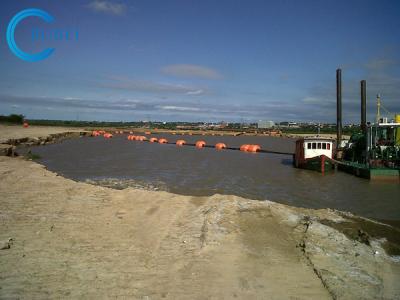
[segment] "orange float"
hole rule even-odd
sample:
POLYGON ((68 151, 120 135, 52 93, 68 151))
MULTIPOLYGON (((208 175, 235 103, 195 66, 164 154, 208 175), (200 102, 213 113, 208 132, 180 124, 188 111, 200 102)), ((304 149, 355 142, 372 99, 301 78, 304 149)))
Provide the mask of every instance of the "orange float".
POLYGON ((241 144, 240 151, 246 151, 244 152, 248 151, 248 150, 250 146, 249 144, 243 144, 242 146, 241 144))
POLYGON ((177 146, 182 146, 186 144, 186 141, 181 139, 182 140, 177 140, 176 143, 177 146))
POLYGON ((137 141, 144 141, 148 139, 144 136, 136 136, 135 139, 137 141))
POLYGON ((215 146, 216 149, 219 150, 226 149, 226 144, 224 143, 217 143, 215 146))
POLYGON ((163 138, 162 138, 158 140, 158 143, 163 144, 164 144, 168 143, 167 139, 163 138))
POLYGON ((261 150, 261 147, 258 145, 250 145, 250 146, 247 151, 250 152, 257 152, 261 150))
POLYGON ((203 148, 206 144, 206 142, 204 141, 197 141, 196 143, 196 147, 199 148, 203 148))
POLYGON ((149 142, 152 143, 159 141, 157 140, 159 139, 152 137, 154 138, 150 138, 149 142))

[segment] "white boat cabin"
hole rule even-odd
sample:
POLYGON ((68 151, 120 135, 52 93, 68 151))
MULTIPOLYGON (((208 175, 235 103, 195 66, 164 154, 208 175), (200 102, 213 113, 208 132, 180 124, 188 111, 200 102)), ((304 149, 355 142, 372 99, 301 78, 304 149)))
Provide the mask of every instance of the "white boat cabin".
POLYGON ((304 138, 303 146, 304 148, 304 159, 312 158, 317 156, 324 155, 332 159, 333 157, 333 140, 324 138, 316 137, 312 138, 311 137, 307 138, 304 138))

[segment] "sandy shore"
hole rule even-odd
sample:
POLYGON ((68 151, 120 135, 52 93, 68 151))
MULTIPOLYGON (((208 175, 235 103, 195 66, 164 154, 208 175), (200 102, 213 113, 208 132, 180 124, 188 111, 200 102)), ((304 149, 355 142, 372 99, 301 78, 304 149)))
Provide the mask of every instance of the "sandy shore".
MULTIPOLYGON (((260 202, 227 195, 215 195, 211 197, 194 197, 134 189, 115 190, 69 180, 47 170, 41 165, 23 158, 1 156, 0 161, 1 225, 0 238, 0 299, 80 298, 85 299, 121 298, 136 299, 392 299, 400 299, 400 262, 386 254, 380 241, 360 232, 354 239, 326 224, 338 224, 355 221, 350 215, 330 210, 313 210, 290 207, 268 201, 260 202)), ((1 126, 0 139, 4 141, 13 138, 30 137, 71 130, 60 128, 6 128, 1 126)))

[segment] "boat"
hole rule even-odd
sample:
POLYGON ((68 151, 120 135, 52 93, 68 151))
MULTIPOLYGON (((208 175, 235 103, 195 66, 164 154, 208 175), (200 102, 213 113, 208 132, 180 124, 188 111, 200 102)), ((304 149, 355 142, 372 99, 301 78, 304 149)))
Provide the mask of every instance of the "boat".
POLYGON ((367 100, 366 93, 366 80, 361 80, 361 114, 360 131, 353 134, 348 142, 341 141, 341 79, 340 72, 338 72, 337 83, 337 121, 337 140, 336 157, 339 170, 346 172, 365 179, 390 181, 400 183, 400 114, 393 114, 386 109, 383 105, 379 93, 375 101, 377 105, 376 118, 374 123, 367 122, 366 104, 367 100), (381 116, 381 109, 385 110, 388 117, 381 116))
POLYGON ((335 160, 333 159, 334 149, 335 144, 333 139, 317 136, 312 137, 307 137, 301 138, 296 141, 296 145, 295 152, 293 159, 294 165, 295 167, 305 169, 317 171, 323 173, 335 170, 335 160))
POLYGON ((343 158, 339 166, 339 170, 364 178, 372 180, 380 180, 400 182, 400 115, 396 115, 395 121, 388 121, 387 118, 381 118, 377 123, 371 124, 367 124, 365 133, 357 134, 353 135, 343 149, 343 158))

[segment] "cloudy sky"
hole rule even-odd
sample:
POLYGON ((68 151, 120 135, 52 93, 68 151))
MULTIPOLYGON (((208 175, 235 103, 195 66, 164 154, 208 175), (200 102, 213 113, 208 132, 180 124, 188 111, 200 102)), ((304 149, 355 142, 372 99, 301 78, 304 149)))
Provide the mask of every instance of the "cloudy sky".
POLYGON ((0 2, 0 114, 23 113, 29 118, 123 121, 137 120, 168 121, 256 121, 260 119, 331 122, 335 122, 335 70, 339 67, 343 69, 344 122, 359 122, 359 80, 367 79, 368 117, 371 121, 375 112, 375 95, 380 92, 386 108, 391 112, 400 112, 400 1, 307 0, 294 1, 183 0, 179 1, 165 0, 120 1, 114 0, 51 1, 13 1, 5 0, 0 2), (34 53, 51 46, 56 50, 47 60, 32 63, 20 60, 9 50, 6 40, 6 29, 11 18, 20 11, 32 7, 43 9, 54 17, 55 21, 49 24, 36 17, 25 18, 17 27, 15 38, 20 48, 29 53, 34 53), (78 32, 78 39, 56 40, 50 36, 57 29, 68 30, 72 33, 78 32), (49 34, 45 41, 31 40, 33 28, 40 28, 49 34))

